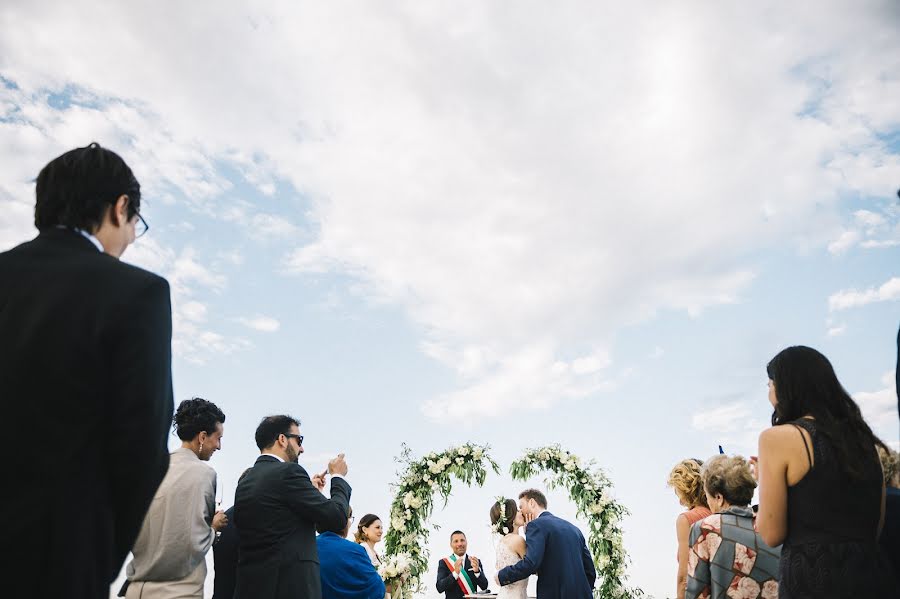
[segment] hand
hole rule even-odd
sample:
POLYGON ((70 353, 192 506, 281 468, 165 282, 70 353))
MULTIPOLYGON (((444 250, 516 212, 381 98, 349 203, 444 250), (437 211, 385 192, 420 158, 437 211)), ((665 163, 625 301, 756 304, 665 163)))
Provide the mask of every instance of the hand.
POLYGON ((480 563, 477 557, 471 556, 470 555, 470 559, 472 567, 473 572, 477 574, 480 572, 480 563))
POLYGON ((527 529, 527 525, 532 521, 536 518, 535 517, 532 513, 527 513, 529 514, 523 514, 524 521, 523 530, 527 529))
POLYGON ((502 585, 499 579, 499 574, 495 574, 494 578, 493 576, 494 583, 498 586, 502 586, 502 585))
POLYGON ((756 481, 759 482, 758 461, 758 456, 750 456, 749 462, 749 466, 751 474, 756 481))
POLYGON ((211 526, 216 532, 219 532, 226 527, 228 523, 228 519, 224 511, 221 510, 216 512, 213 518, 211 526))
POLYGON ((461 571, 463 566, 464 560, 464 558, 458 558, 454 564, 454 570, 456 574, 460 574, 461 571))
POLYGON ((330 461, 329 460, 327 472, 330 474, 339 474, 343 476, 346 476, 348 469, 347 465, 344 459, 344 454, 342 453, 335 458, 330 461))
POLYGON ((327 468, 325 472, 314 474, 311 480, 313 484, 319 491, 323 491, 325 486, 325 479, 327 472, 327 468))

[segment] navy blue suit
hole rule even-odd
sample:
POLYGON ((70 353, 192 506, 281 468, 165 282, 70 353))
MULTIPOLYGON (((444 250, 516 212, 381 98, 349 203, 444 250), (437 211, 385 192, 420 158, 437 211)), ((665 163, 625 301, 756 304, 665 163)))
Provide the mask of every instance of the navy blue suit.
POLYGON ((538 576, 537 593, 538 599, 592 599, 592 591, 596 577, 593 561, 581 531, 572 524, 545 511, 536 519, 528 523, 526 531, 526 556, 516 564, 501 569, 497 575, 502 586, 524 579, 533 574, 538 576))

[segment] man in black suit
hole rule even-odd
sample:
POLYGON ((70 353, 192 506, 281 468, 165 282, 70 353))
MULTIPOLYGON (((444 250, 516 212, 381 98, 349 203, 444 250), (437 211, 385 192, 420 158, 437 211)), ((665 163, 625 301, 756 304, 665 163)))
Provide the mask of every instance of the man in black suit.
POLYGON ((462 531, 456 530, 451 534, 450 545, 453 553, 439 562, 436 588, 439 593, 445 593, 446 599, 461 599, 464 595, 477 592, 477 587, 488 590, 488 581, 481 567, 480 560, 476 557, 467 555, 467 537, 462 531))
POLYGON ((305 469, 297 463, 298 454, 304 451, 298 421, 287 415, 265 417, 256 430, 256 442, 262 453, 252 468, 239 483, 236 492, 233 520, 239 532, 239 556, 235 599, 321 599, 321 587, 315 529, 318 522, 325 529, 343 528, 348 518, 351 489, 344 479, 348 469, 342 454, 330 461, 326 472, 309 477, 305 469), (330 499, 323 495, 326 473, 331 475, 330 499))
POLYGON ((6 425, 0 438, 1 455, 21 457, 7 462, 1 510, 5 517, 0 543, 4 597, 108 598, 110 583, 115 579, 138 534, 144 516, 168 466, 167 435, 173 412, 171 373, 171 316, 169 286, 163 278, 118 260, 123 251, 147 228, 140 211, 140 187, 127 164, 116 154, 95 144, 60 155, 41 170, 36 182, 35 223, 39 236, 0 255, 0 403, 6 425))

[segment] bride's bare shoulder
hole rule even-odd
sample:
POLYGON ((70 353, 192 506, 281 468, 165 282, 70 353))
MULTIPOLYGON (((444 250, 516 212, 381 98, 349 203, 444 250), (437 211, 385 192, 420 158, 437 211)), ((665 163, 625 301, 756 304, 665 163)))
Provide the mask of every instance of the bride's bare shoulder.
POLYGON ((523 537, 515 533, 511 533, 502 538, 505 545, 521 557, 525 554, 526 543, 523 537))

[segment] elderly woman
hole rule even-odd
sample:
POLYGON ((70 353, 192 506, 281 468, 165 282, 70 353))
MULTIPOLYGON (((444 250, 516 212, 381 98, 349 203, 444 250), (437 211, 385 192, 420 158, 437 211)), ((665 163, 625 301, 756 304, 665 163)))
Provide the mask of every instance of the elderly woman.
POLYGON ((674 466, 669 475, 668 486, 672 487, 681 505, 687 509, 676 517, 676 533, 678 545, 677 557, 678 565, 676 587, 676 599, 684 599, 687 580, 687 569, 690 550, 689 537, 691 526, 711 514, 707 504, 706 496, 702 486, 701 473, 702 461, 695 459, 685 459, 674 466))
POLYGON ((706 462, 702 471, 702 480, 709 507, 715 513, 692 525, 689 541, 691 547, 688 566, 687 598, 727 597, 741 599, 776 599, 778 595, 778 573, 780 550, 767 546, 755 529, 754 513, 749 506, 756 484, 747 462, 740 456, 717 455, 706 462))

